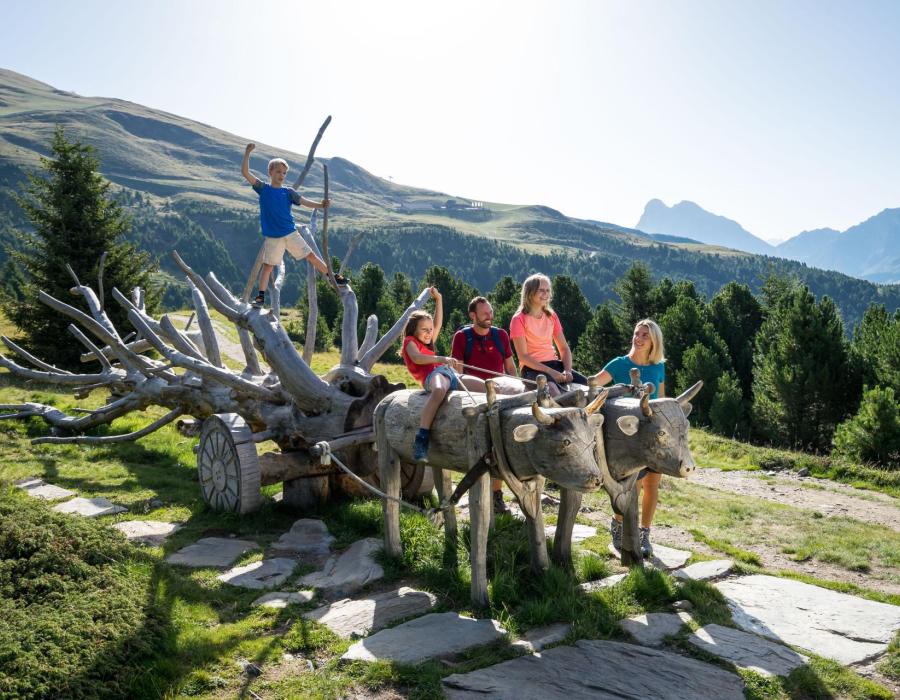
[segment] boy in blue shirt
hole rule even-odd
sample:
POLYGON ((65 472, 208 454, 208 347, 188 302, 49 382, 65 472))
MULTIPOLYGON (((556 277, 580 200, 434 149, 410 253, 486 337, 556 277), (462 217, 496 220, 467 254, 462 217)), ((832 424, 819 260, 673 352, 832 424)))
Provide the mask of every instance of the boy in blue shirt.
MULTIPOLYGON (((281 264, 286 250, 297 260, 306 259, 323 275, 327 274, 327 266, 310 248, 297 231, 291 210, 291 205, 305 206, 315 209, 324 209, 330 205, 329 199, 316 202, 304 198, 294 189, 283 184, 289 169, 285 159, 275 158, 268 163, 269 184, 265 184, 251 174, 249 168, 249 158, 256 145, 250 142, 245 149, 241 170, 242 174, 259 196, 261 229, 264 237, 264 254, 259 283, 259 291, 252 305, 259 308, 264 305, 267 286, 273 268, 281 264)), ((336 274, 336 281, 340 284, 345 284, 347 280, 336 274)))

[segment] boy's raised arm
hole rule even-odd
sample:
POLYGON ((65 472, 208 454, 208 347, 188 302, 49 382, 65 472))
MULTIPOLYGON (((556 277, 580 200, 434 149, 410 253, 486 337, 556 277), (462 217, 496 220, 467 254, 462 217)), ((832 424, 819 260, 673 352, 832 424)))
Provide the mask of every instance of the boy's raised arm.
POLYGON ((255 149, 255 143, 248 143, 244 153, 241 168, 241 173, 250 185, 255 185, 258 179, 250 173, 249 164, 250 153, 255 149))

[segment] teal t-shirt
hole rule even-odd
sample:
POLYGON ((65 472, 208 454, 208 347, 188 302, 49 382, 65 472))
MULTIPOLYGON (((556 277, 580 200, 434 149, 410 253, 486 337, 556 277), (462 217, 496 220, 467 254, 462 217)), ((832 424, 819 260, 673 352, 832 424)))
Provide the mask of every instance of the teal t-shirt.
POLYGON ((630 368, 637 368, 640 372, 641 381, 645 383, 650 382, 654 385, 654 391, 651 395, 652 399, 659 398, 658 393, 660 385, 665 381, 665 362, 647 365, 641 365, 634 363, 628 356, 619 356, 607 363, 602 369, 611 375, 614 383, 630 384, 630 368))

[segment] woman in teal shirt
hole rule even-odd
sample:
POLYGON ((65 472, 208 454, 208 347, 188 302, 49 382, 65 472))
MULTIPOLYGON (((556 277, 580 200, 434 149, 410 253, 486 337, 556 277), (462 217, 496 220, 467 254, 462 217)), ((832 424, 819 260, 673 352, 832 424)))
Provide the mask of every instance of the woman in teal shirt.
MULTIPOLYGON (((606 364, 602 370, 595 375, 603 386, 611 382, 630 384, 630 369, 635 368, 639 369, 642 383, 652 382, 654 389, 651 399, 665 397, 665 363, 663 339, 661 330, 657 323, 650 319, 643 319, 636 324, 633 334, 631 347, 627 355, 614 358, 606 364)), ((648 557, 652 554, 652 546, 650 542, 650 529, 658 502, 658 491, 661 474, 654 472, 645 471, 643 477, 638 480, 638 485, 642 489, 641 506, 641 548, 644 555, 648 557)), ((610 531, 615 548, 621 550, 622 528, 622 516, 615 515, 610 523, 610 531)))

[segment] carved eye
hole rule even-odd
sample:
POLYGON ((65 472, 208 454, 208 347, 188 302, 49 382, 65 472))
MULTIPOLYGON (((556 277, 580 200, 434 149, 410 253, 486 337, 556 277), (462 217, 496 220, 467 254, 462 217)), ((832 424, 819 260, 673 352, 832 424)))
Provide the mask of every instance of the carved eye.
POLYGON ((660 439, 664 439, 667 435, 666 431, 665 430, 661 430, 657 433, 657 437, 660 439))
POLYGON ((569 447, 571 443, 572 442, 568 439, 564 439, 562 442, 562 446, 565 448, 569 447))

